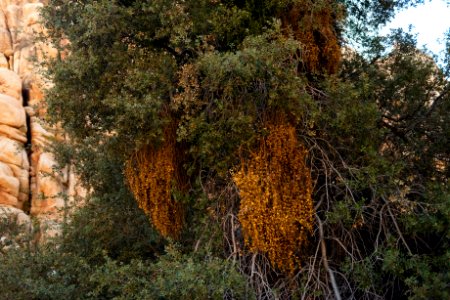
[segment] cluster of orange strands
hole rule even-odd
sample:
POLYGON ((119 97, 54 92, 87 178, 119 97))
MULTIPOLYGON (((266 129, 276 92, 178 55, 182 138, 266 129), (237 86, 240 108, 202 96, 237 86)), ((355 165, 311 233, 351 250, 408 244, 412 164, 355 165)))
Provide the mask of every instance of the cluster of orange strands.
POLYGON ((309 168, 305 165, 305 158, 307 151, 297 140, 295 128, 289 125, 268 125, 269 135, 261 140, 258 152, 253 154, 248 161, 243 162, 239 171, 233 174, 233 179, 238 188, 241 199, 240 210, 238 216, 241 223, 245 240, 251 251, 265 253, 273 265, 282 271, 291 274, 300 266, 302 250, 307 246, 308 238, 312 232, 313 226, 312 182, 309 168))
POLYGON ((321 4, 311 8, 311 1, 303 0, 295 4, 288 13, 282 16, 283 27, 293 34, 294 38, 298 40, 302 45, 302 60, 307 70, 314 73, 325 71, 332 75, 337 72, 341 56, 341 52, 335 28, 335 24, 337 20, 336 12, 333 10, 332 1, 328 0, 323 0, 321 4))
POLYGON ((164 143, 156 149, 150 146, 145 146, 131 156, 131 158, 127 161, 125 169, 125 176, 139 206, 150 218, 156 229, 165 237, 177 238, 182 230, 184 219, 184 212, 182 204, 172 199, 172 183, 177 182, 178 170, 178 164, 176 152, 175 137, 175 133, 176 127, 170 125, 166 130, 164 143))

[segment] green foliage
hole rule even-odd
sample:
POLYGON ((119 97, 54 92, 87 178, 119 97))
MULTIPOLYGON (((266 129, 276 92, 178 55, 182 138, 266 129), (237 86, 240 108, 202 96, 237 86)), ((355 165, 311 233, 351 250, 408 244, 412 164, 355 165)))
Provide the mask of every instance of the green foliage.
POLYGON ((7 254, 0 257, 0 274, 2 278, 0 285, 1 290, 0 299, 77 299, 78 295, 83 295, 90 285, 88 281, 80 281, 80 274, 88 275, 93 269, 81 258, 70 255, 59 255, 55 246, 48 246, 48 248, 33 250, 10 250, 7 254))
POLYGON ((184 256, 169 247, 169 252, 160 258, 157 263, 151 264, 141 261, 132 261, 128 264, 123 265, 113 261, 109 260, 94 272, 90 278, 96 285, 92 293, 94 300, 104 296, 108 299, 207 299, 252 299, 252 293, 246 286, 245 281, 232 265, 217 258, 209 258, 205 260, 199 260, 184 256))
POLYGON ((156 274, 154 283, 160 297, 167 299, 180 299, 184 298, 195 299, 221 299, 225 298, 232 299, 253 299, 253 294, 248 288, 242 275, 238 273, 233 265, 223 260, 212 257, 199 257, 182 255, 173 249, 169 248, 167 255, 161 258, 155 266, 156 274))
MULTIPOLYGON (((417 50, 413 36, 399 32, 385 38, 373 38, 365 34, 391 18, 396 9, 422 1, 365 1, 239 0, 73 1, 51 0, 43 12, 49 37, 59 48, 61 56, 47 62, 48 77, 55 85, 46 94, 50 122, 61 124, 71 138, 70 145, 53 144, 62 163, 73 163, 85 184, 92 192, 92 200, 72 218, 55 256, 41 250, 30 256, 13 252, 0 258, 5 262, 3 272, 15 262, 33 281, 39 272, 49 272, 68 285, 67 289, 46 275, 23 298, 71 298, 71 286, 77 286, 86 299, 163 299, 250 298, 249 284, 258 298, 291 297, 333 297, 331 274, 335 274, 339 292, 343 298, 448 298, 448 283, 449 201, 448 194, 449 156, 449 84, 445 73, 429 58, 417 50), (297 137, 308 149, 308 163, 314 183, 313 196, 317 229, 310 242, 317 251, 305 254, 297 275, 287 279, 268 263, 264 255, 251 253, 245 246, 237 216, 240 197, 230 176, 268 134, 267 122, 281 114, 296 130, 297 137), (123 176, 124 162, 137 150, 149 145, 156 148, 164 144, 164 129, 170 120, 177 120, 176 146, 184 156, 180 161, 187 174, 188 187, 185 191, 173 190, 171 198, 185 204, 187 225, 178 242, 181 250, 160 256, 167 242, 158 236, 132 201, 123 176), (364 49, 364 56, 347 50, 337 74, 329 75, 304 71, 308 49, 293 32, 296 26, 305 26, 296 15, 297 4, 306 11, 320 11, 321 7, 329 8, 333 23, 329 30, 343 44, 342 35, 353 36, 364 49), (236 265, 230 265, 224 258, 232 258, 236 265), (343 10, 346 14, 345 23, 340 23, 343 10), (71 40, 64 47, 61 38, 71 40)), ((18 290, 12 278, 21 274, 18 266, 5 283, 5 290, 18 290)), ((312 30, 322 26, 313 19, 312 30)))
POLYGON ((408 291, 407 294, 409 299, 445 299, 449 297, 448 281, 450 276, 448 269, 448 260, 450 256, 448 249, 440 255, 422 255, 404 256, 398 251, 391 248, 386 250, 383 254, 383 264, 382 268, 385 275, 394 275, 397 280, 405 285, 408 291))
POLYGON ((151 226, 147 218, 142 211, 138 209, 137 205, 130 195, 110 195, 108 199, 104 198, 101 199, 97 198, 92 199, 83 207, 77 210, 71 218, 70 222, 65 226, 60 249, 64 252, 73 253, 82 257, 91 264, 95 265, 102 262, 105 255, 113 259, 123 262, 127 262, 133 259, 146 258, 151 258, 163 251, 164 243, 156 232, 151 226))
POLYGON ((31 238, 33 233, 31 231, 31 224, 25 223, 21 224, 18 216, 7 212, 0 206, 0 255, 4 254, 9 248, 19 248, 28 247, 31 238))
POLYGON ((191 74, 198 77, 198 83, 200 87, 197 92, 202 98, 195 101, 190 100, 187 96, 181 95, 180 108, 185 112, 179 128, 179 138, 188 142, 191 146, 190 151, 193 158, 203 166, 219 172, 223 176, 233 166, 237 164, 239 146, 248 147, 255 142, 255 138, 264 128, 264 123, 269 116, 269 111, 285 111, 297 120, 303 119, 312 105, 310 96, 304 91, 306 80, 303 75, 297 74, 296 67, 300 61, 295 56, 297 45, 295 41, 282 39, 279 31, 275 30, 262 36, 246 39, 242 45, 242 50, 231 53, 209 53, 199 57, 196 67, 197 73, 191 74))
POLYGON ((180 299, 184 298, 195 299, 253 299, 252 293, 247 287, 244 279, 236 270, 234 266, 223 260, 211 257, 206 260, 195 260, 191 257, 186 257, 175 252, 171 252, 163 256, 155 263, 144 260, 133 260, 126 264, 104 257, 104 263, 94 266, 90 265, 84 258, 73 253, 66 253, 56 246, 47 245, 34 251, 23 251, 13 250, 0 257, 0 274, 2 278, 0 285, 1 290, 0 299, 16 299, 20 300, 31 299, 127 299, 180 299))

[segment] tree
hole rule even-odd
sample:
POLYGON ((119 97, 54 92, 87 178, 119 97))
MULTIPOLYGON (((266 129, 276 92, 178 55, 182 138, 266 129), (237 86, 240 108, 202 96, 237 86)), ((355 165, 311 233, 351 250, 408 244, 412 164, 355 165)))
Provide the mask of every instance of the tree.
MULTIPOLYGON (((64 37, 71 43, 60 48, 69 54, 48 63, 48 75, 55 85, 46 93, 50 122, 60 123, 71 138, 71 146, 56 145, 62 162, 75 163, 85 183, 100 203, 110 203, 106 199, 125 199, 131 192, 156 229, 164 237, 178 242, 184 255, 231 258, 260 298, 307 296, 363 299, 415 297, 445 297, 448 272, 442 263, 448 256, 448 83, 442 71, 415 49, 414 40, 403 34, 395 35, 385 43, 397 46, 389 55, 368 46, 366 57, 355 54, 341 57, 345 19, 350 25, 350 35, 355 35, 358 23, 373 28, 389 19, 397 8, 407 5, 410 1, 333 1, 329 0, 229 1, 73 1, 51 0, 44 13, 48 36, 57 46, 64 37), (245 212, 257 208, 275 218, 269 223, 245 212), (292 260, 280 255, 280 240, 286 245, 292 260)), ((376 45, 366 36, 359 36, 366 45, 376 45)), ((158 260, 153 253, 146 253, 147 258, 158 260)), ((130 256, 120 252, 113 258, 130 256)))

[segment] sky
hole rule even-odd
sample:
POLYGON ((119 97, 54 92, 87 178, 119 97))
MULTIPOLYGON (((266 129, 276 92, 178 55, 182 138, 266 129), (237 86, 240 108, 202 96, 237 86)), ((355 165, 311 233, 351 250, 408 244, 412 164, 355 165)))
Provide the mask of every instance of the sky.
POLYGON ((450 3, 448 6, 446 0, 426 0, 425 4, 402 11, 398 13, 392 22, 382 29, 381 33, 384 34, 389 33, 390 29, 401 28, 407 31, 410 24, 413 26, 411 33, 417 33, 418 46, 421 48, 425 45, 431 51, 436 54, 438 54, 445 49, 445 40, 444 42, 445 33, 450 27, 450 3))

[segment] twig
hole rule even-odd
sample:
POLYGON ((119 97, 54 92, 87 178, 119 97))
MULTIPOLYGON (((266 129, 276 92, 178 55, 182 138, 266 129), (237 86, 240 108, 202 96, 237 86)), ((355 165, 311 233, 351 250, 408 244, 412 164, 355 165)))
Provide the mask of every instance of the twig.
POLYGON ((387 204, 387 209, 393 221, 395 227, 398 233, 398 234, 404 245, 408 251, 408 252, 412 257, 412 252, 409 247, 405 239, 404 238, 402 233, 394 216, 389 206, 389 202, 383 197, 382 198, 388 205, 387 204))
POLYGON ((316 214, 316 218, 318 222, 321 249, 323 260, 323 264, 329 275, 334 294, 336 300, 340 300, 342 299, 340 295, 338 287, 336 282, 335 277, 332 271, 329 267, 328 262, 326 250, 326 247, 324 239, 323 226, 321 220, 316 214))

